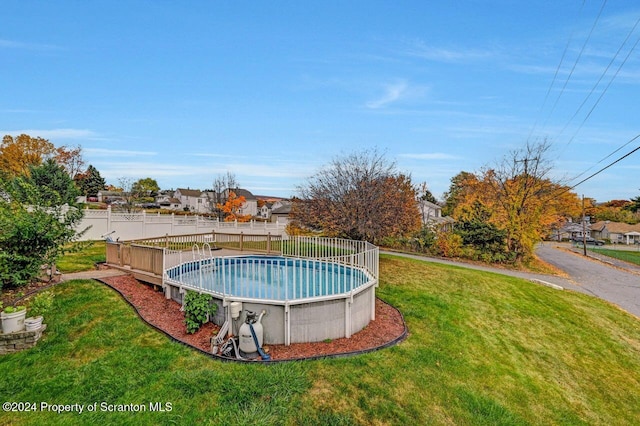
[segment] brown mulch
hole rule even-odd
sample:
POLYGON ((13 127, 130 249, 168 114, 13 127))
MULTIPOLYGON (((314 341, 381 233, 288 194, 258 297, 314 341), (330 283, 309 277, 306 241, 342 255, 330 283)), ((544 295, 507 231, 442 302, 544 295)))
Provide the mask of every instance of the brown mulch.
MULTIPOLYGON (((371 350, 387 345, 402 338, 406 335, 405 324, 401 314, 394 308, 376 298, 376 319, 372 321, 361 331, 355 334, 350 338, 342 338, 324 342, 291 344, 290 346, 278 345, 265 345, 264 350, 271 355, 272 360, 288 360, 327 356, 371 350)), ((125 275, 106 278, 100 280, 119 292, 134 306, 145 321, 162 330, 177 340, 209 353, 211 349, 211 338, 217 335, 219 327, 211 323, 207 323, 197 332, 193 334, 187 334, 183 314, 180 310, 181 305, 172 300, 167 300, 162 292, 154 290, 151 286, 141 283, 131 276, 125 275)))

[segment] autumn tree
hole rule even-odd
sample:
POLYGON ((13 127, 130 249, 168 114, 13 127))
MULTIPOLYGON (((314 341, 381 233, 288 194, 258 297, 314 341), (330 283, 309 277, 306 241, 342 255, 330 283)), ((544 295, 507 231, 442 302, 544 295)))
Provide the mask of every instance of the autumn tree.
POLYGON ((551 227, 556 226, 566 218, 579 214, 580 204, 577 195, 564 186, 550 179, 551 166, 546 157, 549 146, 546 142, 537 144, 527 144, 524 148, 510 152, 496 168, 487 168, 477 175, 470 174, 460 175, 456 185, 455 194, 456 200, 453 217, 458 220, 468 220, 472 218, 474 205, 479 204, 490 214, 487 221, 504 231, 508 250, 516 260, 529 260, 533 254, 535 243, 541 240, 551 227))
POLYGON ((98 192, 105 190, 106 184, 105 179, 101 177, 100 173, 93 165, 89 165, 86 171, 75 175, 74 180, 81 194, 87 196, 97 196, 98 192))
POLYGON ((38 166, 46 159, 55 155, 56 150, 54 145, 47 140, 40 137, 32 137, 26 134, 22 134, 14 138, 9 135, 5 135, 0 146, 0 172, 10 178, 28 174, 30 166, 38 166))
POLYGON ((234 173, 227 171, 226 174, 221 174, 217 176, 213 183, 213 187, 211 193, 212 199, 210 203, 212 212, 217 215, 219 220, 224 220, 225 216, 225 211, 218 206, 226 205, 231 191, 239 189, 239 184, 234 173))
POLYGON ((416 192, 409 176, 397 172, 394 163, 387 160, 384 155, 375 150, 366 150, 336 158, 309 179, 306 184, 298 188, 299 195, 292 204, 290 219, 294 227, 321 231, 328 235, 359 240, 366 240, 375 243, 386 237, 407 235, 420 229, 420 215, 416 201, 416 192))
POLYGON ((472 173, 463 171, 451 178, 451 183, 448 191, 444 195, 445 202, 443 207, 442 214, 446 216, 452 216, 458 204, 464 202, 466 189, 471 181, 477 180, 476 176, 472 173))
POLYGON ((131 186, 130 192, 134 200, 139 201, 153 201, 154 197, 157 195, 160 190, 160 188, 156 180, 149 177, 141 179, 134 182, 131 186))
POLYGON ((54 156, 56 163, 63 167, 69 176, 73 179, 80 173, 84 166, 85 162, 82 156, 82 149, 80 146, 72 147, 62 146, 55 149, 55 154, 54 156))
POLYGON ((223 212, 224 216, 224 221, 231 221, 246 222, 250 220, 251 216, 242 214, 242 209, 247 199, 243 196, 237 196, 235 192, 229 189, 227 200, 224 204, 220 204, 217 206, 219 210, 223 212))

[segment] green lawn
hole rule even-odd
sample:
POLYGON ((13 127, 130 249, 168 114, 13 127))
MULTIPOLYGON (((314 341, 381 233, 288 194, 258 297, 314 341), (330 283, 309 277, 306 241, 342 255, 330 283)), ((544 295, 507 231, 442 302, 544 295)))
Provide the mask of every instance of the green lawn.
POLYGON ((59 260, 56 266, 61 272, 65 273, 83 271, 94 269, 97 262, 104 262, 106 259, 106 250, 104 241, 91 241, 87 242, 77 243, 75 250, 67 254, 59 260))
POLYGON ((0 412, 0 424, 209 424, 256 425, 441 424, 456 425, 537 424, 632 425, 640 422, 640 324, 637 319, 600 300, 567 291, 558 291, 515 278, 390 256, 381 256, 381 283, 378 295, 401 310, 411 331, 408 339, 396 347, 356 357, 269 365, 225 363, 211 359, 173 342, 142 323, 129 306, 111 290, 93 281, 75 281, 58 285, 54 309, 45 319, 49 326, 44 338, 32 351, 0 357, 0 393, 6 401, 58 404, 97 404, 98 412, 57 414, 49 412, 0 412), (137 413, 100 412, 101 404, 143 404, 148 411, 137 413), (149 403, 171 403, 171 412, 149 412, 149 403))
POLYGON ((598 248, 594 248, 590 250, 592 250, 603 255, 639 265, 640 265, 640 251, 619 250, 611 249, 598 248))

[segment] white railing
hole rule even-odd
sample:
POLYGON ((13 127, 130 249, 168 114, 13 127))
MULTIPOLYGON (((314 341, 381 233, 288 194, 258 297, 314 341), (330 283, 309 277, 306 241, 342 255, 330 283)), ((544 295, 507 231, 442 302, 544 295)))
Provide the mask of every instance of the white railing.
POLYGON ((292 237, 281 243, 284 257, 204 257, 200 255, 190 254, 191 259, 184 261, 185 254, 165 251, 165 268, 163 283, 172 286, 211 294, 226 299, 232 299, 236 301, 256 301, 279 304, 285 302, 289 304, 335 299, 353 295, 378 283, 378 262, 379 248, 369 243, 341 239, 325 238, 292 237))

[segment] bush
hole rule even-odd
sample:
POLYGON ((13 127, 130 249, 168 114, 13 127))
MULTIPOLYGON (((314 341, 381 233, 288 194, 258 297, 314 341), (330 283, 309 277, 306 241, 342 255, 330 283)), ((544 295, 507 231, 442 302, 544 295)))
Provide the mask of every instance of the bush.
POLYGON ((215 314, 217 310, 217 305, 211 303, 211 296, 203 293, 198 293, 194 291, 187 291, 184 297, 184 304, 183 302, 185 319, 184 321, 187 329, 187 333, 192 334, 199 330, 202 325, 207 322, 209 315, 215 314))
POLYGON ((29 315, 35 317, 42 316, 50 310, 53 304, 54 294, 49 291, 42 291, 36 295, 30 303, 28 309, 29 315))
POLYGON ((459 235, 452 232, 446 232, 442 231, 444 232, 439 232, 436 241, 436 246, 438 252, 441 256, 451 258, 458 257, 463 253, 462 246, 462 237, 459 235))

